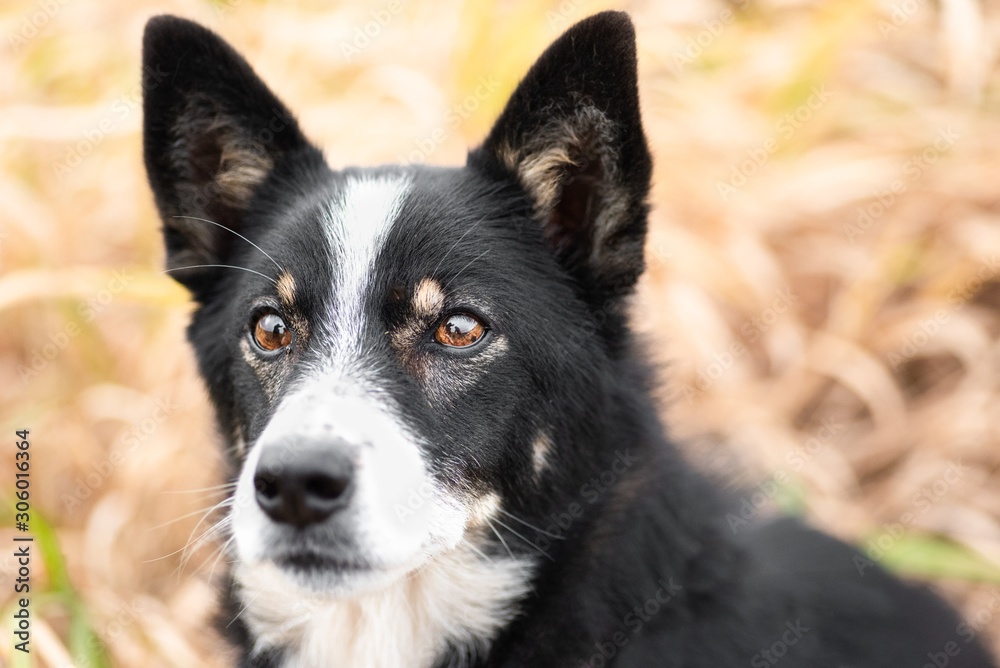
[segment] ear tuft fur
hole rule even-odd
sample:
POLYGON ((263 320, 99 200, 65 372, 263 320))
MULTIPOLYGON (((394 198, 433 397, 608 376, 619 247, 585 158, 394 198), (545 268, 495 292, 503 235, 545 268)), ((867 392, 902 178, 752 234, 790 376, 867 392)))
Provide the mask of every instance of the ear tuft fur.
MULTIPOLYGON (((245 213, 258 189, 283 162, 304 155, 321 164, 320 153, 307 142, 291 114, 236 51, 214 33, 190 21, 168 16, 158 16, 148 21, 143 42, 144 80, 144 149, 147 172, 164 226, 169 268, 176 269, 198 265, 225 264, 234 235, 224 229, 203 221, 208 220, 238 233, 243 226, 245 213)), ((180 270, 172 275, 194 291, 196 298, 215 272, 210 268, 180 270)))
POLYGON ((470 155, 469 164, 513 175, 528 194, 554 253, 569 271, 601 298, 630 291, 643 268, 643 254, 651 160, 643 133, 639 111, 634 28, 624 12, 602 12, 574 25, 545 51, 518 86, 482 147, 470 155))

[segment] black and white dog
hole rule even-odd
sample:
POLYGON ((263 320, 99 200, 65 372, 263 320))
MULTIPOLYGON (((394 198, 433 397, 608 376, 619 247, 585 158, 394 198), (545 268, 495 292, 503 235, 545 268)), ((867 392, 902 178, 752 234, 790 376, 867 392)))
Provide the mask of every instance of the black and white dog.
POLYGON ((626 301, 642 269, 651 161, 640 121, 633 26, 625 14, 607 11, 576 24, 547 50, 524 78, 485 141, 460 169, 406 166, 331 170, 286 109, 231 47, 205 28, 171 16, 151 19, 144 37, 146 167, 163 223, 169 268, 199 304, 188 332, 228 442, 235 482, 225 520, 233 564, 226 619, 245 666, 342 668, 523 667, 785 667, 984 668, 992 663, 954 613, 926 590, 901 584, 836 540, 785 519, 734 534, 724 522, 727 498, 681 460, 665 436, 650 398, 651 374, 626 324, 626 301))

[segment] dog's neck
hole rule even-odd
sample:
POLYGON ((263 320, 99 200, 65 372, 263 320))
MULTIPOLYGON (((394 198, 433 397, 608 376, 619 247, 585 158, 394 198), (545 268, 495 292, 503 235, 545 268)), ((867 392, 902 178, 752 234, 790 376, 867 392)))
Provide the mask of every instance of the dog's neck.
POLYGON ((352 597, 295 595, 275 566, 259 566, 251 579, 256 587, 242 589, 243 618, 257 640, 254 653, 277 649, 283 658, 277 663, 283 668, 315 668, 323 666, 377 666, 387 668, 430 668, 448 651, 456 653, 460 665, 467 665, 477 656, 485 655, 493 638, 517 614, 517 602, 529 592, 532 566, 528 560, 495 557, 488 561, 468 547, 460 547, 438 557, 386 588, 352 597))

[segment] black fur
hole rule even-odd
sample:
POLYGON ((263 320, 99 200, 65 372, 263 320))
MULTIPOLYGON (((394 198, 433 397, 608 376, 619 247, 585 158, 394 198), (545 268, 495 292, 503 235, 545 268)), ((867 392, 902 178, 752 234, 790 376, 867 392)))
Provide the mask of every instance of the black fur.
MULTIPOLYGON (((873 565, 860 575, 854 550, 789 518, 733 533, 724 520, 727 498, 681 459, 665 435, 649 395, 654 381, 625 324, 626 299, 641 272, 651 163, 639 116, 634 29, 624 13, 604 12, 575 25, 544 53, 520 85, 482 147, 470 153, 465 168, 394 167, 333 172, 303 136, 295 121, 239 55, 214 34, 188 21, 161 16, 148 23, 144 44, 145 71, 169 74, 161 83, 149 80, 145 101, 145 160, 164 226, 169 267, 221 263, 276 277, 272 261, 230 232, 179 215, 215 220, 250 239, 294 275, 298 290, 293 314, 307 329, 270 373, 280 393, 296 386, 309 365, 329 352, 317 327, 333 297, 331 254, 322 248, 321 209, 353 174, 408 173, 413 185, 376 265, 366 298, 366 363, 379 370, 379 384, 402 408, 407 422, 430 442, 443 484, 499 493, 505 510, 561 538, 521 528, 552 560, 542 560, 519 615, 474 663, 481 668, 612 666, 710 668, 775 665, 761 653, 779 643, 781 667, 921 668, 953 641, 960 650, 949 668, 984 668, 993 665, 981 648, 958 632, 959 617, 924 589, 903 584, 873 565), (461 381, 476 351, 445 354, 425 331, 403 360, 385 337, 412 317, 404 298, 422 278, 433 275, 447 288, 450 307, 486 302, 491 337, 503 336, 510 347, 485 381, 463 391, 413 377, 412 364, 461 381), (532 468, 530 444, 541 429, 552 437, 551 464, 538 480, 532 468), (530 162, 555 146, 565 158, 533 171, 530 162)), ((254 443, 276 408, 238 350, 256 302, 274 298, 274 286, 257 274, 226 268, 198 268, 176 273, 201 305, 188 330, 226 438, 254 443)), ((227 625, 230 637, 243 653, 240 666, 281 666, 281 649, 251 656, 254 637, 239 620, 227 625)), ((510 550, 531 556, 537 550, 503 529, 510 550)), ((460 660, 458 651, 438 657, 441 668, 460 660)), ((226 623, 238 615, 239 604, 229 597, 226 623)), ((501 559, 506 547, 494 541, 485 548, 501 559)), ((242 456, 229 447, 234 471, 242 456)))

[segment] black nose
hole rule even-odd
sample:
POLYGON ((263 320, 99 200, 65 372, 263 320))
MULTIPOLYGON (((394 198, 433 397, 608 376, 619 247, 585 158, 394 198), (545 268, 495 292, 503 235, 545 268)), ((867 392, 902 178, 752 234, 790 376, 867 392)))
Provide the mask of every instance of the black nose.
POLYGON ((343 447, 336 444, 291 444, 271 446, 265 449, 257 465, 254 478, 257 504, 272 520, 301 528, 321 522, 347 505, 353 471, 353 466, 343 447))

